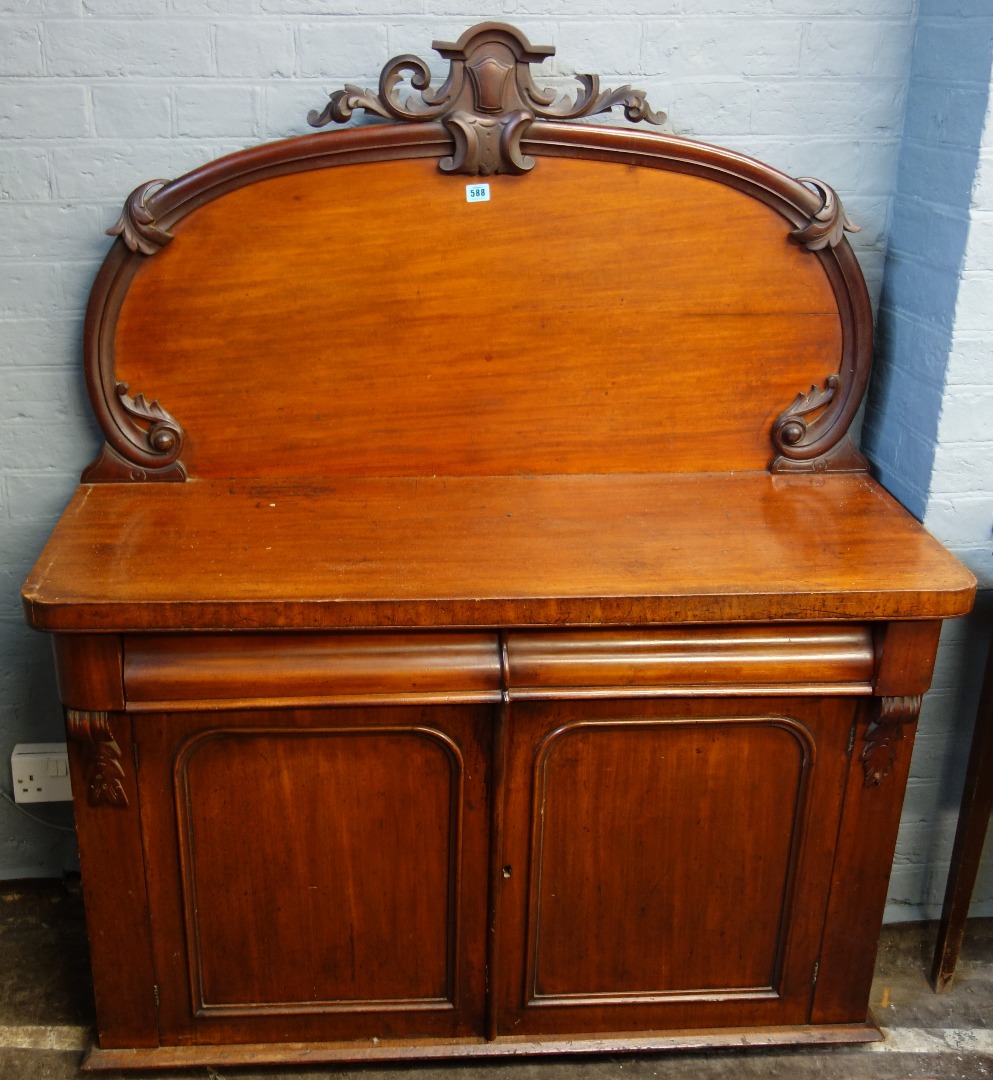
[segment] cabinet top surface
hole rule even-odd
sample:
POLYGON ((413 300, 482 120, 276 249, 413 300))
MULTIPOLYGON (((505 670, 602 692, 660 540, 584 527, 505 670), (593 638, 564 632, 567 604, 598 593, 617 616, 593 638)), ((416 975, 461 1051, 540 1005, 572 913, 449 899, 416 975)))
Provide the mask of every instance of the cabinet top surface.
POLYGON ((861 474, 801 476, 750 473, 674 475, 653 474, 352 479, 317 487, 246 480, 165 485, 81 485, 23 588, 24 608, 33 627, 52 631, 84 631, 634 624, 795 620, 942 618, 968 612, 976 583, 971 575, 873 481, 861 474))

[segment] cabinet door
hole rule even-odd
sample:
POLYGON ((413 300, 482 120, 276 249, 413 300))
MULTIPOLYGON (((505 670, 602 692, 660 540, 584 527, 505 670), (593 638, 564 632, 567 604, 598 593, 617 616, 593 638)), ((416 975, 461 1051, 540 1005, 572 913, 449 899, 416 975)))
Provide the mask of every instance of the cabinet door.
POLYGON ((485 706, 417 708, 356 708, 151 715, 136 720, 140 796, 160 1004, 162 1043, 350 1039, 381 1037, 478 1035, 483 1027, 487 849, 486 778, 489 714, 485 706))
POLYGON ((501 1034, 534 1035, 804 1024, 808 1018, 845 779, 854 706, 851 699, 519 702, 511 708, 507 773, 500 936, 501 1034))

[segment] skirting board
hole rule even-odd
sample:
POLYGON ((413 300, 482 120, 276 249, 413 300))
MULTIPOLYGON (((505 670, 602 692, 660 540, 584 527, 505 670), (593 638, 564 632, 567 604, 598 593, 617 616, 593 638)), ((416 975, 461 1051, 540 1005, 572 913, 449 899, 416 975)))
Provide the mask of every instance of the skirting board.
POLYGON ((628 1033, 612 1036, 528 1040, 505 1037, 493 1041, 439 1040, 363 1040, 350 1043, 296 1043, 183 1046, 136 1049, 91 1049, 82 1063, 83 1070, 178 1068, 202 1065, 254 1065, 440 1059, 537 1055, 738 1049, 790 1045, 860 1044, 879 1041, 884 1037, 871 1017, 864 1025, 804 1026, 778 1028, 677 1031, 666 1033, 628 1033))

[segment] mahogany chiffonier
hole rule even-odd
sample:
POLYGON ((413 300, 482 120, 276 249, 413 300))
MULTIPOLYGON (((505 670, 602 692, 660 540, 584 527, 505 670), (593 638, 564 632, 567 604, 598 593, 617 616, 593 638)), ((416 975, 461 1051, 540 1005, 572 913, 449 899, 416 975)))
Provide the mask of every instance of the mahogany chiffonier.
POLYGON ((872 480, 848 433, 869 377, 872 329, 867 290, 843 231, 851 227, 833 190, 727 151, 647 129, 571 122, 620 105, 630 120, 659 121, 639 90, 603 90, 591 75, 566 103, 534 82, 530 66, 553 53, 505 24, 485 23, 436 48, 451 66, 441 87, 414 55, 390 61, 375 92, 347 86, 310 122, 344 121, 358 108, 391 121, 258 146, 132 193, 93 291, 84 332, 87 386, 106 440, 23 589, 29 624, 52 635, 67 725, 98 1018, 90 1068, 876 1040, 868 992, 921 696, 928 687, 941 620, 971 608, 974 579, 872 480))

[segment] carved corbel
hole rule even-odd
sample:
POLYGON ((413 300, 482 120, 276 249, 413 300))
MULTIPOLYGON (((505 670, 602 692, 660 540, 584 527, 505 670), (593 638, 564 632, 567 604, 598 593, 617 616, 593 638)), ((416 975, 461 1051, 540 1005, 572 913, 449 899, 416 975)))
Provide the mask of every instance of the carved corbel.
POLYGON ((892 773, 896 760, 898 749, 897 745, 904 737, 904 727, 916 723, 923 698, 919 695, 880 698, 878 716, 868 724, 864 737, 864 745, 860 756, 864 773, 864 786, 868 788, 880 786, 892 773))
POLYGON ((451 66, 443 86, 432 90, 427 65, 418 57, 408 54, 392 58, 381 73, 378 94, 350 85, 333 94, 323 112, 311 111, 307 120, 314 127, 347 122, 356 108, 395 121, 443 123, 455 142, 454 154, 441 160, 441 171, 473 175, 528 172, 536 162, 521 150, 521 141, 534 119, 573 120, 622 106, 628 120, 662 124, 665 114, 652 111, 643 92, 627 86, 601 91, 597 75, 578 75, 582 87, 574 101, 556 104, 554 90, 539 88, 532 79, 530 67, 555 54, 553 46, 532 46, 520 31, 504 23, 488 22, 470 28, 454 43, 435 41, 432 46, 451 66), (409 73, 412 88, 420 93, 419 103, 403 101, 397 91, 405 73, 409 73))
POLYGON ((128 800, 122 783, 125 773, 121 761, 121 750, 113 735, 107 713, 68 709, 66 715, 67 737, 83 747, 88 804, 94 807, 105 805, 121 808, 128 807, 128 800))

